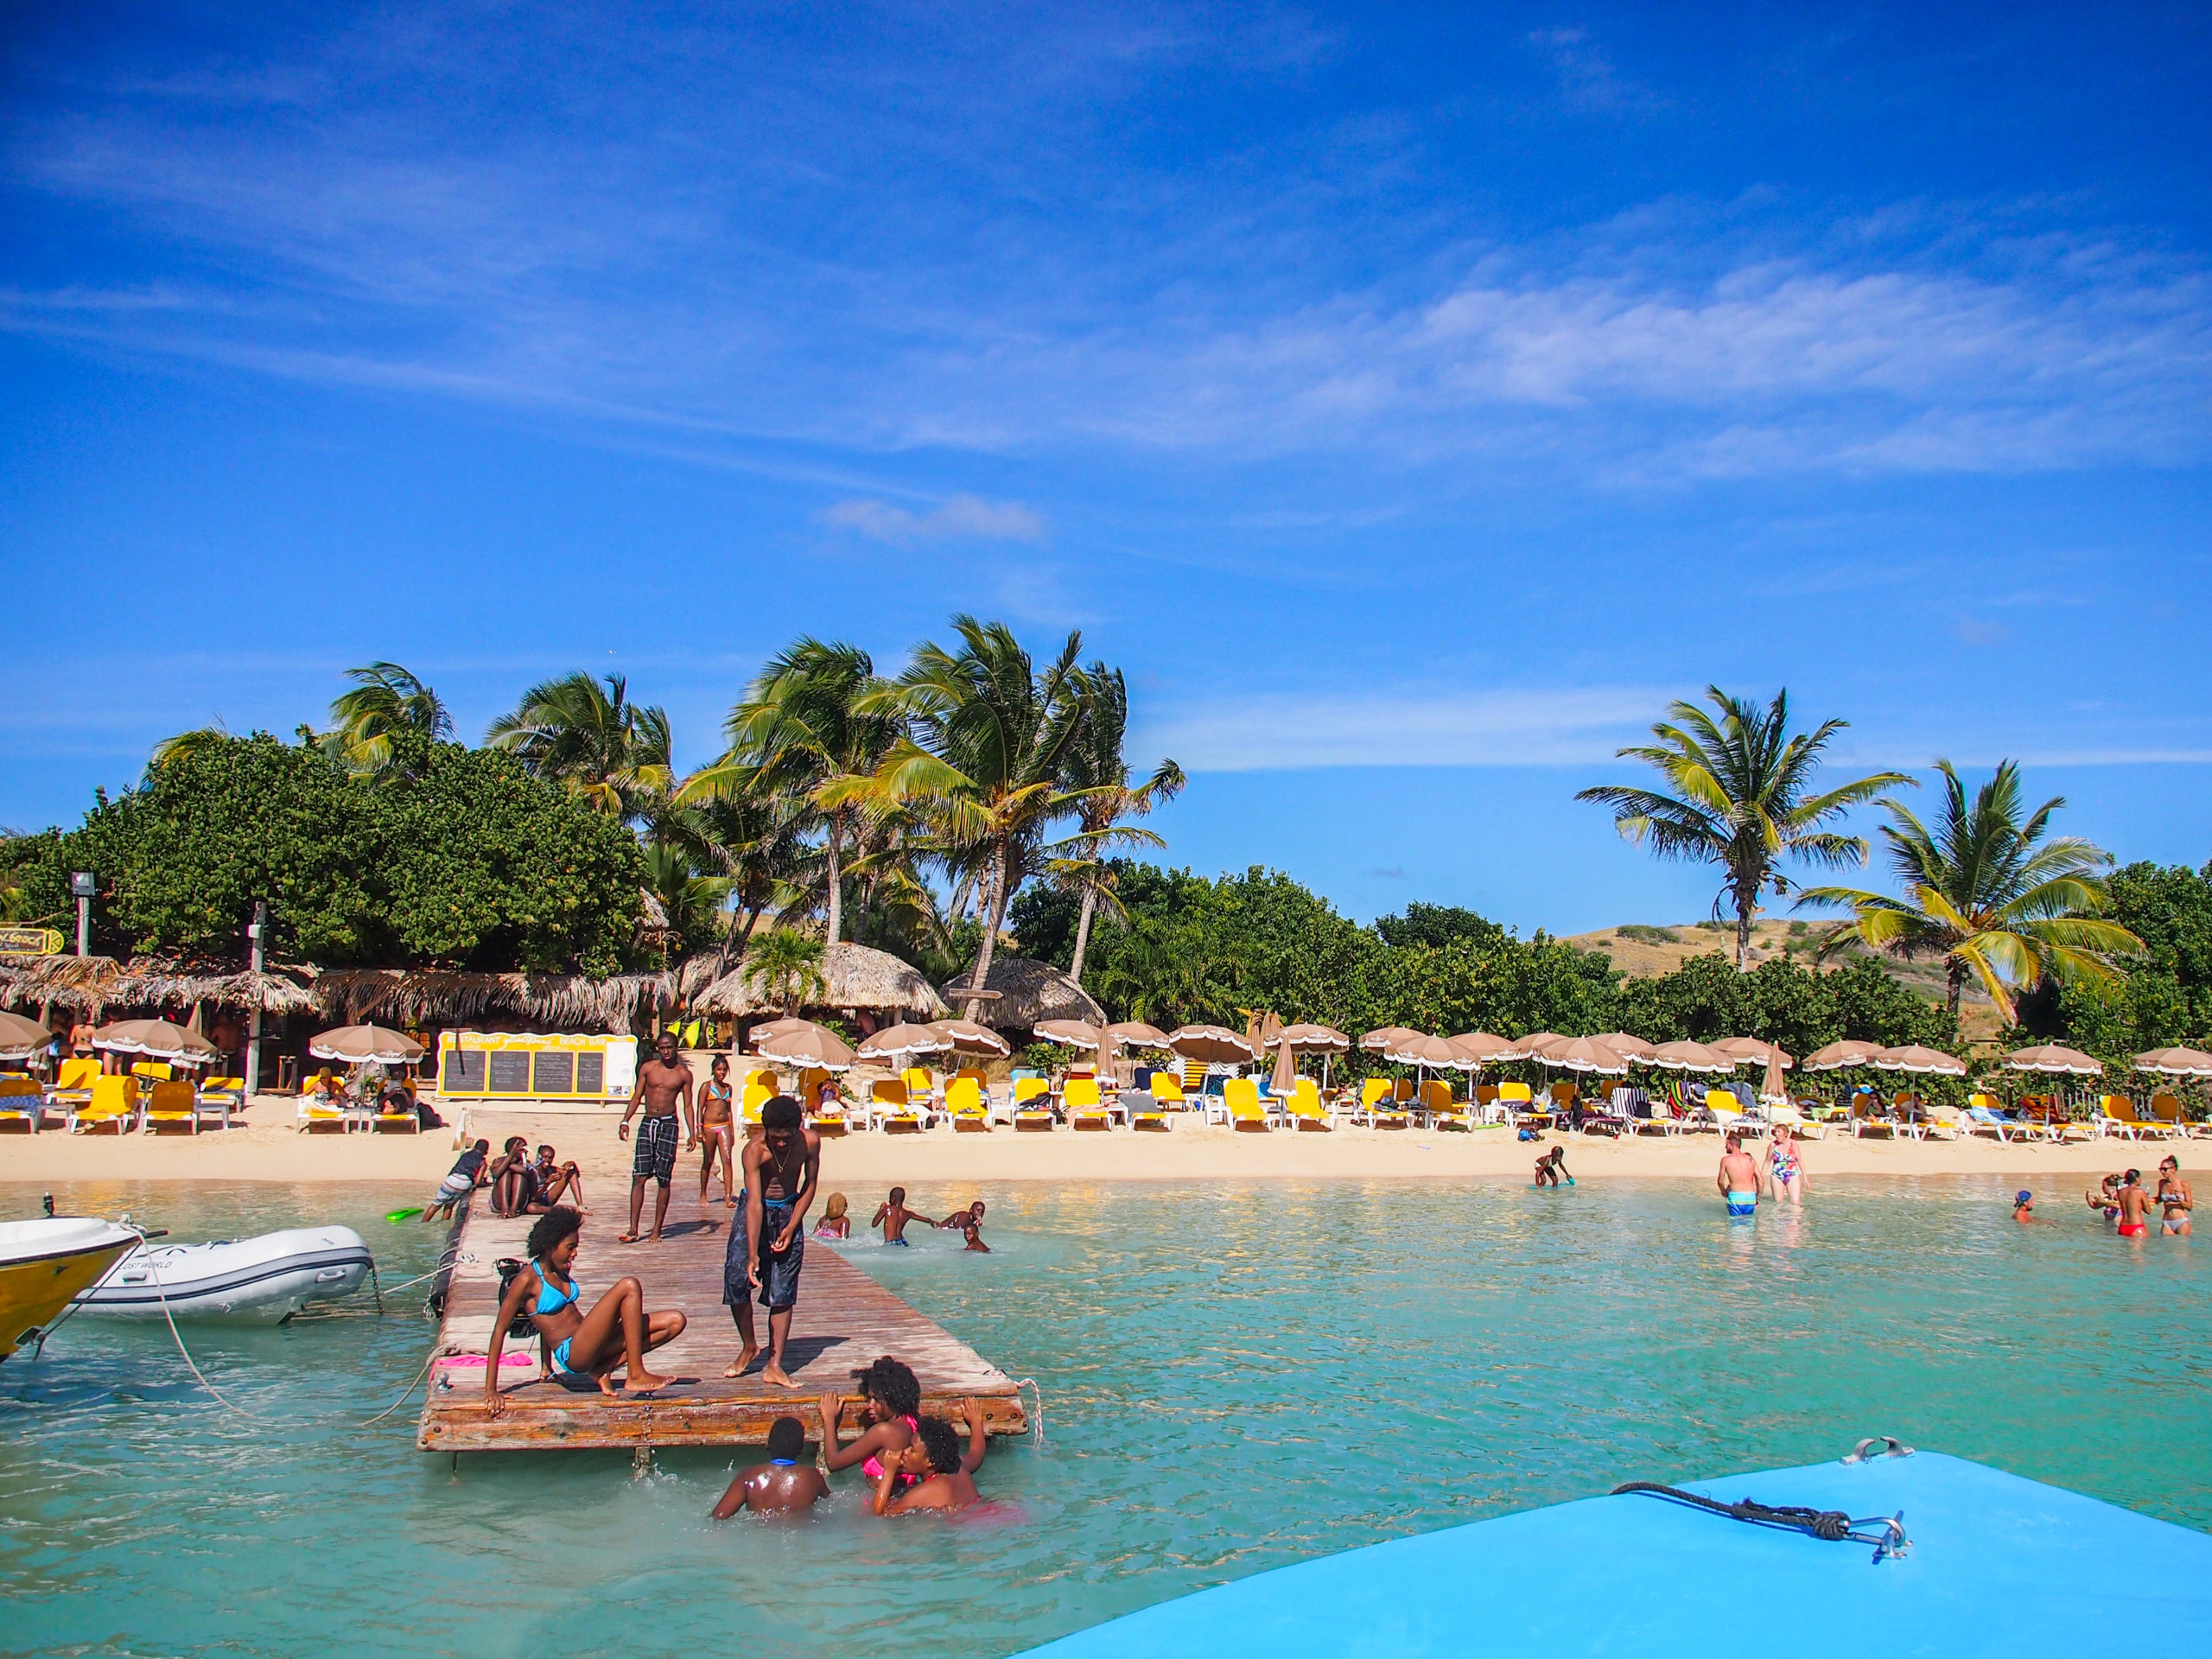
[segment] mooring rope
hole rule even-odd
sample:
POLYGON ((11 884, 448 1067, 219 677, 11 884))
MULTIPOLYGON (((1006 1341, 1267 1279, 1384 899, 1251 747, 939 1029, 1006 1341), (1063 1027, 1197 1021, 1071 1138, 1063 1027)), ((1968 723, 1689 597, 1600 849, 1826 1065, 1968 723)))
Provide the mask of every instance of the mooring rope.
POLYGON ((1020 1391, 1025 1387, 1032 1390, 1035 1402, 1035 1409, 1031 1418, 1035 1444, 1041 1449, 1046 1444, 1045 1415, 1040 1386, 1033 1378, 1024 1377, 1015 1380, 1018 1404, 1020 1397, 1020 1391))
POLYGON ((1803 1506, 1772 1506, 1748 1498, 1730 1503, 1656 1483, 1630 1482, 1614 1488, 1612 1495, 1649 1494, 1748 1523, 1796 1532, 1826 1541, 1855 1541, 1875 1546, 1875 1560, 1904 1552, 1909 1546, 1901 1516, 1854 1518, 1841 1510, 1821 1510, 1803 1506))

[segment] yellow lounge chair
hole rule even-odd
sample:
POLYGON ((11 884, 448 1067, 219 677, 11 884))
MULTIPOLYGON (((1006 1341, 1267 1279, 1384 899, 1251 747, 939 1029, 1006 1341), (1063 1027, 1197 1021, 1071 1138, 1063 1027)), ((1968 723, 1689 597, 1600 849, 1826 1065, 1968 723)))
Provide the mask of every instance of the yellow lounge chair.
POLYGON ((1259 1097, 1256 1083, 1250 1077, 1235 1077, 1226 1080, 1224 1093, 1224 1102, 1232 1129, 1238 1132, 1265 1133, 1271 1128, 1259 1097))
POLYGON ((1362 1085, 1359 1116, 1369 1128, 1378 1129, 1402 1129, 1409 1126, 1409 1115, 1397 1109, 1402 1088, 1405 1092, 1402 1097, 1410 1098, 1410 1080, 1370 1077, 1362 1085))
POLYGON ((870 1111, 876 1128, 886 1134, 920 1134, 925 1127, 925 1120, 910 1100, 905 1083, 898 1078, 879 1080, 872 1085, 870 1111))
POLYGON ((1571 1110, 1580 1099, 1578 1084, 1570 1079, 1560 1079, 1552 1084, 1548 1091, 1551 1110, 1556 1116, 1563 1116, 1571 1110))
POLYGON ((165 1079, 153 1083, 141 1116, 143 1128, 152 1134, 181 1133, 190 1135, 197 1134, 199 1116, 195 1094, 192 1084, 165 1079))
POLYGON ((2202 1138, 2208 1133, 2212 1133, 2212 1124, 2192 1122, 2186 1118, 2179 1098, 2173 1093, 2163 1090, 2154 1093, 2150 1098, 2148 1109, 2153 1121, 2166 1125, 2182 1138, 2202 1138))
POLYGON ((947 1084, 945 1094, 947 1110, 956 1133, 988 1133, 990 1128, 987 1104, 980 1082, 976 1077, 963 1074, 954 1077, 947 1084))
POLYGON ((1528 1083, 1510 1079, 1498 1084, 1495 1101, 1507 1122, 1516 1124, 1523 1118, 1541 1118, 1546 1128, 1549 1126, 1548 1116, 1536 1110, 1533 1091, 1528 1083))
POLYGON ((760 1128, 761 1124, 761 1112, 768 1100, 775 1097, 777 1090, 772 1083, 764 1084, 758 1080, 760 1074, 755 1073, 746 1084, 741 1102, 740 1113, 740 1127, 748 1133, 760 1128))
POLYGON ((367 1126, 374 1133, 420 1135, 421 1121, 419 1111, 411 1100, 408 1106, 397 1109, 388 1107, 380 1100, 367 1126))
POLYGON ((299 1096, 296 1123, 297 1131, 307 1133, 345 1133, 350 1130, 355 1114, 343 1101, 330 1099, 319 1092, 310 1091, 299 1096))
POLYGON ((141 1108, 137 1079, 126 1074, 98 1076, 92 1082, 89 1103, 73 1112, 68 1127, 73 1133, 124 1135, 135 1127, 141 1108))
POLYGON ((215 1126, 226 1131, 231 1126, 231 1115, 233 1109, 243 1111, 245 1102, 245 1084, 241 1077, 213 1077, 204 1081, 196 1087, 196 1108, 204 1128, 211 1117, 215 1120, 215 1126))
POLYGON ((1102 1133, 1111 1127, 1111 1118, 1103 1103, 1100 1085, 1095 1077, 1074 1077, 1064 1083, 1063 1105, 1071 1130, 1102 1133))
POLYGON ((1015 1079, 1012 1089, 1013 1126, 1019 1132, 1048 1132, 1053 1128, 1053 1119, 1050 1106, 1050 1084, 1045 1078, 1032 1077, 1015 1079))
POLYGON ((1188 1101, 1179 1080, 1170 1071, 1156 1070, 1151 1073, 1148 1087, 1153 1098, 1162 1111, 1187 1109, 1188 1101))
POLYGON ((2094 1122, 2099 1135, 2123 1135, 2131 1139, 2139 1139, 2147 1136, 2162 1139, 2171 1138, 2176 1132, 2173 1128, 2145 1118, 2138 1111, 2132 1098, 2125 1096, 2107 1094, 2101 1098, 2094 1122))
POLYGON ((1334 1127, 1332 1115, 1322 1101, 1317 1085, 1312 1078, 1300 1077, 1296 1080, 1287 1105, 1287 1116, 1291 1128, 1297 1132, 1331 1132, 1334 1127))
POLYGON ((41 1125, 46 1106, 46 1092, 36 1079, 25 1076, 0 1077, 0 1130, 20 1125, 26 1134, 36 1134, 41 1125))
POLYGON ((937 1084, 934 1075, 925 1068, 910 1067, 901 1071, 900 1079, 906 1087, 909 1105, 918 1107, 933 1104, 937 1096, 937 1084))

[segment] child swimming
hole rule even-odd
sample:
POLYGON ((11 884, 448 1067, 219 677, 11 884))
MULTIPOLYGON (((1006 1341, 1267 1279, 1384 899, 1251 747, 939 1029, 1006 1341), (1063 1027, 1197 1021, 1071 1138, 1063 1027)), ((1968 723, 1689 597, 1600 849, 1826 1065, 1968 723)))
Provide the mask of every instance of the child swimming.
POLYGON ((969 1432, 968 1445, 963 1454, 957 1429, 938 1419, 920 1419, 912 1442, 880 1473, 871 1502, 871 1512, 882 1516, 925 1510, 956 1513, 979 1502, 980 1495, 972 1477, 983 1462, 987 1448, 982 1402, 971 1398, 964 1403, 969 1432))
POLYGON ((905 1236, 905 1227, 912 1221, 919 1221, 927 1225, 936 1225, 929 1217, 908 1209, 906 1204, 906 1189, 895 1185, 890 1190, 887 1198, 879 1208, 872 1220, 871 1226, 883 1230, 885 1245, 909 1246, 910 1243, 905 1236))
POLYGON ((814 1235, 817 1239, 827 1241, 844 1241, 850 1237, 850 1224, 848 1214, 848 1200, 842 1192, 833 1192, 826 1198, 823 1219, 815 1229, 814 1235))
POLYGON ((711 1513, 713 1519, 728 1519, 741 1508, 755 1513, 802 1511, 830 1494, 829 1484, 815 1465, 801 1462, 804 1450, 804 1427, 798 1417, 779 1416, 772 1424, 766 1444, 767 1462, 740 1470, 711 1513))

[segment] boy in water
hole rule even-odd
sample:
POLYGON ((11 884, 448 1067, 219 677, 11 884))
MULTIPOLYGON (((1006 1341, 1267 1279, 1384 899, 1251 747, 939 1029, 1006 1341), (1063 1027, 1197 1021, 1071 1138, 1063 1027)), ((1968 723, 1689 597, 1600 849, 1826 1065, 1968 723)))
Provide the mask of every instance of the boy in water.
POLYGON ((2013 1203, 2012 1219, 2017 1223, 2025 1224, 2037 1224, 2041 1220, 2032 1213, 2033 1206, 2031 1192, 2024 1189, 2018 1192, 2013 1203))
POLYGON ((1740 1133, 1732 1130, 1726 1135, 1725 1150, 1716 1177, 1716 1185, 1726 1203, 1729 1217, 1738 1218, 1754 1217, 1759 1185, 1758 1162, 1742 1150, 1740 1133))
POLYGON ((478 1186, 489 1184, 485 1172, 490 1154, 489 1140, 480 1139, 462 1154, 437 1189, 433 1203, 423 1214, 424 1223, 451 1214, 456 1205, 478 1186))
POLYGON ((804 1450, 804 1427, 799 1418, 779 1415, 772 1425, 766 1443, 767 1462, 740 1470, 711 1513, 714 1519, 728 1519, 741 1508, 755 1513, 801 1511, 829 1495, 828 1483, 816 1465, 801 1462, 804 1450))
POLYGON ((909 1444, 887 1463, 878 1480, 869 1507, 878 1516, 924 1510, 956 1513, 976 1503, 981 1497, 971 1476, 982 1462, 987 1450, 982 1403, 972 1398, 965 1402, 969 1441, 963 1455, 957 1429, 941 1420, 922 1417, 909 1444), (918 1478, 902 1492, 899 1491, 901 1475, 918 1478))
POLYGON ((1567 1175, 1564 1161, 1565 1154, 1563 1146, 1554 1146, 1535 1162, 1535 1185, 1540 1187, 1546 1186, 1556 1187, 1561 1184, 1561 1178, 1566 1176, 1566 1184, 1573 1185, 1573 1177, 1567 1175))
POLYGON ((906 1208, 904 1187, 894 1186, 871 1221, 872 1228, 882 1228, 885 1245, 911 1246, 904 1234, 906 1226, 912 1221, 919 1221, 927 1225, 935 1225, 929 1217, 906 1208))
POLYGON ((956 1211, 938 1224, 940 1230, 958 1230, 963 1233, 966 1252, 990 1253, 989 1248, 982 1239, 980 1230, 986 1207, 982 1200, 976 1200, 966 1210, 956 1211))

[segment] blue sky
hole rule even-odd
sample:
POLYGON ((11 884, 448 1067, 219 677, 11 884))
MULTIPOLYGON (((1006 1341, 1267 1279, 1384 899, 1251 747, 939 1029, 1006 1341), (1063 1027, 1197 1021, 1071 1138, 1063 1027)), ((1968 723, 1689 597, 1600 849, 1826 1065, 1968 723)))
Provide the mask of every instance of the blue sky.
POLYGON ((2205 652, 2212 359, 2205 129, 2212 30, 2201 7, 1241 8, 140 7, 90 4, 10 22, 0 141, 0 529, 15 605, 15 671, 0 688, 0 823, 73 821, 97 784, 127 785, 159 736, 211 720, 284 732, 321 715, 346 665, 387 657, 429 677, 477 731, 536 678, 588 667, 671 708, 685 763, 706 760, 727 705, 760 658, 802 631, 856 639, 892 665, 959 608, 1006 618, 1042 647, 1069 627, 1130 675, 1141 760, 1172 752, 1194 782, 1159 822, 1179 863, 1285 867, 1364 917, 1425 897, 1559 931, 1703 913, 1712 882, 1623 847, 1574 789, 1630 773, 1611 752, 1708 680, 1852 720, 1839 760, 1870 766, 2025 759, 2031 791, 2074 800, 2064 823, 2127 856, 2203 861, 2212 736, 2205 652))

